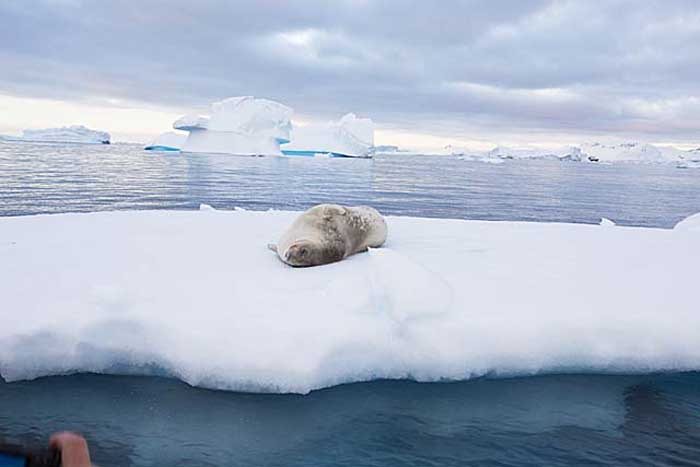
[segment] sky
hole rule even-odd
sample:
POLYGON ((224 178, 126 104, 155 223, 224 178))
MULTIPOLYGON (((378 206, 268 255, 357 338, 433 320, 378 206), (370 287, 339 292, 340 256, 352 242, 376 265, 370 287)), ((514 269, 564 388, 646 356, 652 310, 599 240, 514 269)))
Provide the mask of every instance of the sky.
POLYGON ((184 113, 205 110, 210 103, 230 96, 249 95, 277 100, 294 108, 298 123, 336 119, 350 111, 377 122, 376 142, 417 149, 453 146, 487 149, 495 144, 518 145, 576 144, 585 141, 639 141, 700 147, 700 3, 696 0, 601 0, 597 1, 487 0, 396 1, 392 0, 300 1, 188 1, 174 0, 126 2, 95 0, 1 0, 0 5, 0 133, 19 133, 21 129, 80 124, 111 132, 114 140, 143 141, 171 128, 172 121, 184 113))

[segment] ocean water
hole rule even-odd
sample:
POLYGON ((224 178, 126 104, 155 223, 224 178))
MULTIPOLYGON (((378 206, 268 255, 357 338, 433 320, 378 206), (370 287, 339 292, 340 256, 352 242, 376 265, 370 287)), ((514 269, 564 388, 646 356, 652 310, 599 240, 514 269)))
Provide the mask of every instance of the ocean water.
MULTIPOLYGON (((197 389, 173 379, 82 374, 11 383, 0 382, 0 440, 41 446, 53 430, 70 429, 83 432, 89 440, 95 463, 104 466, 121 465, 359 466, 700 465, 700 372, 638 375, 550 375, 505 379, 487 378, 447 383, 384 381, 343 385, 304 395, 247 394, 197 389)), ((286 158, 254 158, 145 152, 135 145, 94 146, 0 143, 0 216, 127 209, 196 209, 202 202, 220 209, 302 209, 319 202, 372 205, 387 214, 472 219, 550 221, 596 223, 604 216, 620 224, 667 228, 700 209, 700 170, 681 170, 670 166, 608 165, 536 161, 493 164, 462 161, 448 157, 381 157, 371 160, 286 158)))
POLYGON ((656 165, 611 165, 552 161, 508 162, 501 164, 463 161, 452 157, 386 156, 372 159, 286 157, 282 158, 233 157, 224 155, 213 155, 146 152, 136 145, 61 145, 0 142, 0 217, 44 213, 147 209, 197 209, 202 202, 220 209, 232 208, 302 210, 321 202, 348 204, 370 204, 386 214, 426 217, 493 220, 513 220, 597 223, 602 215, 620 224, 669 228, 683 218, 700 210, 700 170, 656 165))

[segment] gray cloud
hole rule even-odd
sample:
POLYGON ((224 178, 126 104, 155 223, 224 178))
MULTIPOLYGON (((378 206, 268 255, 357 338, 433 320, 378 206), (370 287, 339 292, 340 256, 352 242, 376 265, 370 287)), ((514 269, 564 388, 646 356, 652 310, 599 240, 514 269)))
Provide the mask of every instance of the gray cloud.
POLYGON ((113 97, 181 108, 200 105, 229 95, 251 94, 280 100, 303 112, 326 118, 352 110, 394 127, 469 137, 481 133, 502 133, 506 127, 518 132, 604 134, 698 142, 700 130, 700 12, 695 1, 656 1, 612 0, 603 2, 492 0, 426 2, 371 0, 277 2, 181 1, 104 2, 99 0, 10 0, 0 3, 0 92, 16 95, 70 99, 113 97))

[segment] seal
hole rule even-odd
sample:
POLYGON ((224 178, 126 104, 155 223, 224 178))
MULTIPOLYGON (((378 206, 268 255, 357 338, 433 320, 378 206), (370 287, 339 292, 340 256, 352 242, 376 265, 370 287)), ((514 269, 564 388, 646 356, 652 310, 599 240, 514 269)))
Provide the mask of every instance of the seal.
POLYGON ((380 247, 387 239, 387 226, 385 220, 377 210, 368 206, 348 207, 332 204, 319 204, 301 214, 283 234, 277 244, 267 245, 271 250, 275 251, 283 262, 294 267, 304 267, 321 265, 336 262, 356 253, 366 251, 371 247, 380 247))

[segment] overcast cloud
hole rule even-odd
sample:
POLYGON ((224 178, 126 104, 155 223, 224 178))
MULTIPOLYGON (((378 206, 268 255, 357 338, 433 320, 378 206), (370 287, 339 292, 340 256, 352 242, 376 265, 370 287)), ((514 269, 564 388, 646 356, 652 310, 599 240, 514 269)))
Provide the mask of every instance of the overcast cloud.
POLYGON ((686 143, 700 143, 700 2, 694 1, 528 1, 514 0, 407 2, 380 0, 280 2, 276 1, 199 1, 5 0, 0 3, 0 95, 67 100, 121 99, 149 106, 187 109, 232 95, 253 95, 278 100, 313 118, 334 118, 350 110, 375 119, 381 127, 476 140, 483 135, 533 134, 556 141, 558 135, 606 136, 686 143))

